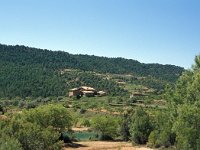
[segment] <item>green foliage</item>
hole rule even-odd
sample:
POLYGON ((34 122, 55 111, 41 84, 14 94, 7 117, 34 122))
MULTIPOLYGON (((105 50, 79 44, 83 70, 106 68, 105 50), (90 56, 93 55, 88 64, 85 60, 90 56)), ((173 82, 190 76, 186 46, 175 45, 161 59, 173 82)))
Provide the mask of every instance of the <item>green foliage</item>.
POLYGON ((152 130, 152 127, 149 116, 148 115, 141 107, 138 107, 135 111, 134 115, 132 117, 130 128, 130 132, 132 141, 138 144, 145 144, 148 140, 149 135, 152 130))
POLYGON ((150 134, 148 140, 148 146, 152 147, 156 147, 157 148, 161 146, 168 147, 172 145, 174 145, 175 141, 175 135, 172 131, 172 121, 171 123, 169 112, 168 112, 161 110, 156 112, 154 118, 152 118, 154 122, 153 125, 154 129, 150 134))
POLYGON ((82 118, 80 122, 80 125, 86 127, 90 127, 91 125, 90 120, 86 119, 87 118, 82 118))
MULTIPOLYGON (((52 150, 57 149, 57 150, 61 149, 61 143, 58 141, 60 134, 53 129, 52 127, 44 128, 41 127, 36 124, 31 123, 29 122, 25 122, 20 118, 15 117, 10 120, 11 121, 6 122, 6 126, 3 127, 0 133, 3 139, 1 140, 0 141, 2 141, 6 140, 6 136, 8 136, 7 140, 8 139, 10 139, 10 141, 6 141, 10 144, 8 147, 8 148, 13 149, 11 148, 30 150, 34 149, 37 150, 41 150, 45 149, 48 150, 52 150)), ((0 146, 1 147, 3 147, 8 146, 4 144, 7 144, 2 142, 0 146)))
POLYGON ((170 80, 170 82, 165 80, 149 76, 148 76, 144 78, 139 78, 133 77, 128 80, 129 82, 129 83, 137 85, 141 85, 151 88, 158 90, 160 90, 164 89, 165 85, 168 84, 173 84, 170 80))
POLYGON ((32 101, 28 103, 27 102, 26 108, 28 109, 35 108, 37 106, 37 102, 36 101, 32 101))
POLYGON ((97 139, 98 135, 98 134, 94 132, 83 131, 81 132, 75 132, 72 134, 76 140, 77 139, 82 141, 95 140, 99 140, 97 139))
POLYGON ((36 108, 24 111, 21 112, 23 113, 13 115, 12 117, 4 120, 0 122, 0 148, 11 149, 17 149, 33 150, 31 149, 38 150, 60 150, 62 146, 62 142, 58 141, 61 134, 61 131, 65 130, 65 128, 70 128, 72 125, 72 120, 71 116, 67 110, 64 107, 60 105, 43 105, 45 106, 40 106, 36 108), (5 139, 11 139, 7 142, 1 142, 7 140, 5 139))
POLYGON ((67 128, 69 129, 72 125, 72 118, 70 114, 69 113, 66 108, 60 105, 42 105, 44 106, 40 106, 34 109, 28 110, 29 111, 24 111, 24 116, 23 116, 26 121, 38 124, 39 125, 44 128, 51 126, 55 129, 61 132, 67 128))
POLYGON ((129 59, 119 58, 110 58, 93 56, 85 55, 74 55, 74 56, 81 64, 80 69, 88 70, 103 73, 123 74, 128 74, 132 73, 139 76, 149 76, 149 75, 153 77, 163 79, 161 80, 172 81, 170 82, 176 81, 176 80, 183 70, 183 68, 178 67, 170 65, 150 64, 143 64, 137 61, 129 59))
POLYGON ((41 65, 22 65, 24 66, 17 64, 9 63, 5 65, 0 62, 1 69, 0 74, 0 83, 1 81, 0 90, 1 88, 0 96, 3 97, 9 97, 13 98, 14 97, 19 96, 24 98, 28 96, 36 97, 43 96, 41 97, 65 95, 65 87, 63 79, 59 76, 57 72, 53 70, 43 68, 41 65))
POLYGON ((117 130, 119 126, 119 119, 114 117, 115 116, 110 116, 106 115, 108 116, 103 115, 103 116, 98 115, 92 118, 92 122, 91 124, 92 128, 99 132, 101 135, 101 139, 104 140, 108 136, 114 138, 117 134, 117 130))
POLYGON ((61 148, 61 144, 58 140, 60 134, 57 131, 56 133, 52 127, 44 128, 41 127, 36 124, 30 123, 24 123, 22 124, 18 122, 19 123, 18 125, 20 128, 16 131, 15 135, 20 142, 23 148, 23 149, 28 150, 34 149, 38 150, 49 149, 47 150, 52 150, 56 149, 58 150, 61 148))
POLYGON ((168 101, 169 108, 168 109, 170 118, 168 119, 173 122, 172 127, 172 129, 176 136, 176 145, 178 149, 185 150, 199 150, 200 148, 200 128, 199 124, 200 120, 200 87, 200 78, 199 61, 200 56, 196 56, 195 60, 195 64, 194 64, 192 69, 190 70, 185 71, 181 77, 179 79, 174 89, 172 89, 168 88, 168 92, 166 93, 166 97, 168 101))
POLYGON ((175 131, 177 138, 177 145, 178 149, 187 150, 199 150, 200 146, 200 128, 199 124, 200 120, 200 107, 194 106, 196 105, 190 105, 184 104, 178 108, 178 116, 176 119, 176 121, 173 127, 174 132, 175 131))
POLYGON ((130 128, 130 122, 131 118, 128 114, 128 112, 124 114, 123 117, 121 124, 120 130, 121 136, 124 141, 128 141, 130 138, 130 130, 129 132, 130 128))
POLYGON ((76 71, 72 71, 70 72, 66 72, 62 74, 62 78, 63 78, 67 81, 67 85, 66 85, 68 89, 76 87, 81 87, 79 86, 85 85, 93 87, 98 90, 101 90, 106 91, 107 94, 112 95, 123 95, 127 94, 127 91, 120 87, 118 84, 111 80, 109 80, 100 76, 93 72, 88 72, 76 71))
POLYGON ((192 68, 195 70, 199 70, 200 68, 200 55, 196 55, 198 56, 195 56, 195 63, 192 68))
MULTIPOLYGON (((120 86, 113 82, 107 79, 103 79, 96 74, 92 73, 84 73, 84 71, 98 72, 103 74, 107 73, 128 74, 133 74, 139 76, 150 76, 157 79, 161 81, 174 82, 182 72, 183 68, 178 67, 170 65, 148 64, 143 64, 138 62, 134 60, 130 60, 121 58, 112 58, 100 57, 84 55, 72 55, 66 52, 58 51, 54 51, 44 50, 22 46, 17 45, 15 46, 0 45, 0 69, 0 97, 4 97, 13 98, 19 96, 24 98, 28 96, 35 97, 64 96, 68 90, 72 87, 73 88, 83 84, 85 85, 92 86, 98 89, 105 90, 111 95, 124 95, 125 91, 120 86), (62 71, 66 69, 77 69, 83 74, 69 74, 70 70, 67 74, 62 74, 62 71)), ((146 84, 150 85, 154 85, 154 87, 159 88, 163 85, 155 83, 151 78, 146 84)))
POLYGON ((18 106, 18 107, 22 109, 23 107, 24 109, 26 105, 26 101, 23 100, 19 101, 18 106))
POLYGON ((1 135, 0 140, 0 150, 22 150, 22 147, 18 140, 13 137, 11 137, 7 135, 1 135))

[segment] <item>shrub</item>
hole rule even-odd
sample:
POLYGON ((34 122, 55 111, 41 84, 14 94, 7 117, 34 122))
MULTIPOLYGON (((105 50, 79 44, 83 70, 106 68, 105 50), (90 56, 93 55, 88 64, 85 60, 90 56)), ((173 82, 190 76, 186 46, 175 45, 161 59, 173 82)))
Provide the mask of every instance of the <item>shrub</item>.
POLYGON ((105 140, 109 138, 110 139, 111 139, 117 135, 117 130, 119 126, 119 121, 118 119, 113 117, 114 116, 94 116, 96 117, 92 118, 92 122, 91 126, 101 134, 101 140, 105 140))
POLYGON ((133 143, 134 142, 138 144, 146 144, 146 143, 148 140, 149 135, 152 130, 152 125, 151 125, 149 117, 147 113, 140 107, 138 108, 137 108, 133 116, 132 115, 131 123, 130 132, 133 143))
POLYGON ((7 135, 2 135, 2 137, 0 139, 0 150, 22 150, 22 146, 18 140, 14 137, 11 137, 7 135))

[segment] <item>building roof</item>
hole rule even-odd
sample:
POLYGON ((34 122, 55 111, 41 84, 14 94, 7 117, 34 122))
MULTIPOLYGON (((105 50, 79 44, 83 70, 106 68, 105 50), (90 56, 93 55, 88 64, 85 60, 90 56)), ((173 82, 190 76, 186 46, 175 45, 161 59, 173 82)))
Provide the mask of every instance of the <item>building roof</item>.
POLYGON ((79 87, 86 91, 95 91, 95 89, 91 87, 83 86, 79 87))

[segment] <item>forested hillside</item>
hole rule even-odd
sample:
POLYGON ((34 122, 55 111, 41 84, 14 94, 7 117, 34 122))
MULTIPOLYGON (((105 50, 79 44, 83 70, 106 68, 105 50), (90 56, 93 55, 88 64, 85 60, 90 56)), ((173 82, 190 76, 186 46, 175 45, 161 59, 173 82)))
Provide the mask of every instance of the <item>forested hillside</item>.
POLYGON ((18 45, 14 46, 0 45, 0 97, 14 97, 18 96, 22 97, 31 96, 36 97, 40 96, 44 97, 51 96, 60 96, 65 95, 69 88, 73 88, 75 86, 85 85, 89 85, 101 90, 106 89, 109 94, 116 95, 122 94, 126 92, 123 88, 119 87, 116 83, 105 78, 102 78, 94 73, 99 73, 103 74, 107 73, 114 74, 130 74, 136 76, 151 77, 158 80, 167 82, 172 83, 177 80, 180 75, 184 69, 183 68, 171 65, 149 64, 144 64, 137 61, 128 59, 120 58, 113 58, 101 57, 85 55, 73 55, 66 52, 60 51, 53 51, 27 47, 18 45), (67 73, 61 74, 61 71, 65 69, 77 69, 79 73, 67 73), (72 82, 68 83, 74 79, 79 79, 72 82))
POLYGON ((199 150, 200 144, 200 108, 200 56, 196 56, 194 65, 190 70, 186 70, 182 73, 183 69, 179 67, 169 65, 149 64, 142 64, 136 61, 119 58, 111 58, 81 55, 74 55, 64 52, 56 52, 20 46, 11 46, 1 45, 0 52, 0 96, 1 100, 0 107, 0 121, 0 144, 3 149, 9 149, 4 147, 13 147, 11 149, 61 149, 62 141, 66 144, 71 144, 76 141, 85 139, 80 137, 86 136, 88 141, 97 140, 115 140, 130 141, 135 144, 145 144, 150 147, 155 148, 185 150, 199 150), (98 90, 104 90, 109 95, 102 97, 83 97, 79 100, 64 96, 70 88, 78 87, 84 85, 91 86, 98 90), (83 127, 88 129, 85 131, 77 131, 76 127, 83 127), (9 144, 5 144, 8 140, 9 144), (20 111, 22 113, 15 113, 20 111))
POLYGON ((31 48, 23 46, 12 46, 0 45, 1 62, 9 63, 13 63, 21 65, 41 65, 48 68, 52 69, 69 68, 79 69, 87 71, 94 71, 104 73, 119 73, 117 74, 126 73, 133 73, 133 74, 146 76, 150 75, 154 77, 158 77, 164 80, 175 81, 180 74, 183 70, 183 68, 171 65, 149 64, 144 64, 134 60, 121 58, 113 58, 101 57, 85 55, 73 55, 66 52, 60 51, 53 51, 31 48))

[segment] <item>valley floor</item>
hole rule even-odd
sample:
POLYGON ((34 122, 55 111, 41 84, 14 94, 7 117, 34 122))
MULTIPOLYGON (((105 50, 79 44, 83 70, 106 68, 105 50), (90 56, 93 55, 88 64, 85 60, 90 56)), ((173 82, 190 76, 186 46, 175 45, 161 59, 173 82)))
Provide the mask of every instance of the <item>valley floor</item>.
POLYGON ((63 150, 154 150, 149 148, 148 148, 144 146, 132 146, 132 144, 127 142, 114 142, 98 141, 91 141, 87 142, 76 142, 77 146, 78 144, 79 146, 75 148, 69 147, 67 147, 63 150))

